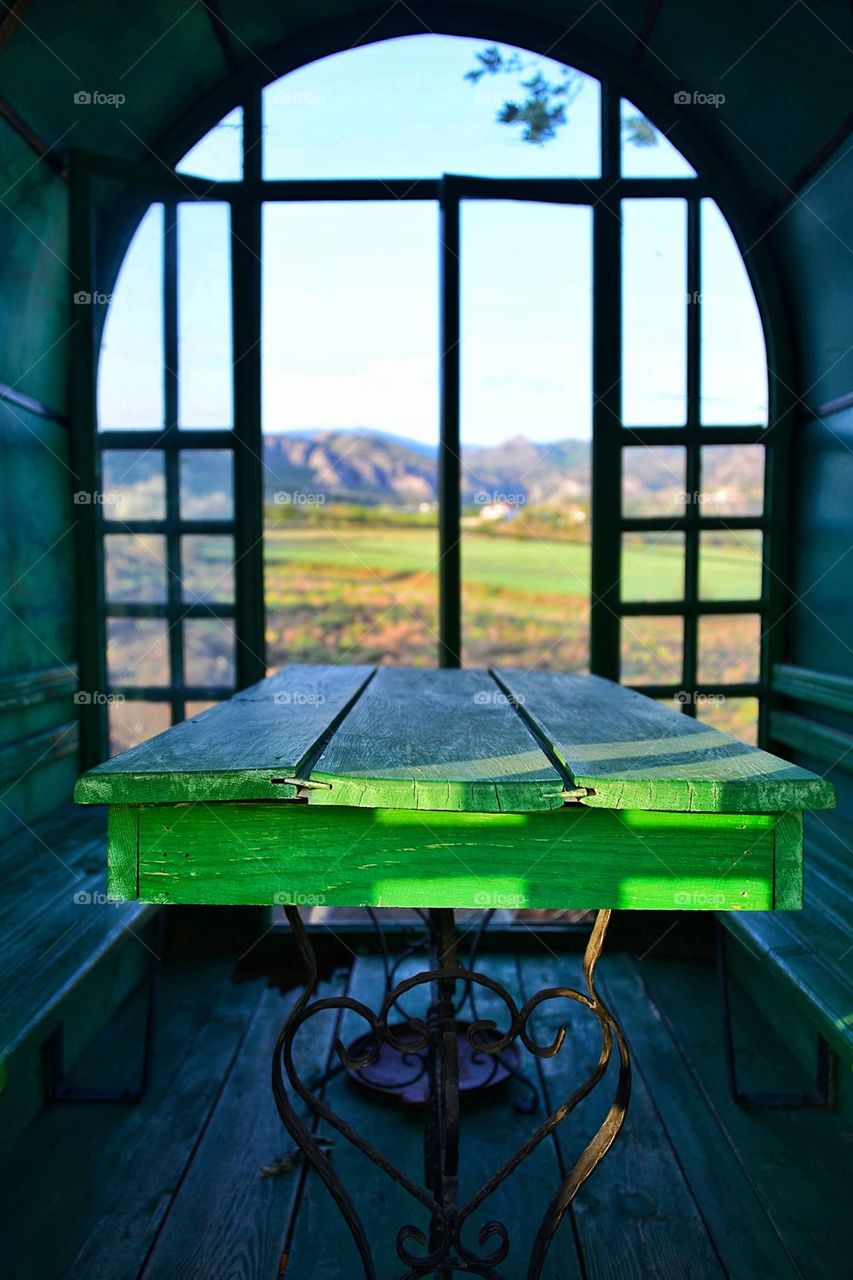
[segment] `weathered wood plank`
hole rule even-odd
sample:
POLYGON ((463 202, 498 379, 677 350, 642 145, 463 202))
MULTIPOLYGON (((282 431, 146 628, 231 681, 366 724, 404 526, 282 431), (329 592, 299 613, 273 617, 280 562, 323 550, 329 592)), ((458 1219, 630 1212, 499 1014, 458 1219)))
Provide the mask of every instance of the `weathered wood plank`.
MULTIPOLYGON (((699 1280, 718 1280, 725 1274, 675 1153, 661 1127, 659 1117, 642 1074, 635 1073, 629 1111, 619 1138, 576 1198, 573 1215, 585 1273, 591 1280, 613 1280, 637 1276, 676 1276, 699 1280)), ((601 1034, 594 1014, 575 1002, 554 999, 540 1005, 530 1024, 538 1044, 550 1044, 561 1025, 567 1028, 566 1042, 555 1057, 541 1060, 542 1078, 551 1110, 561 1104, 594 1069, 601 1046, 601 1034)), ((615 1052, 606 1076, 587 1099, 556 1130, 564 1166, 570 1169, 602 1120, 614 1096, 616 1073, 615 1052)), ((520 967, 526 998, 542 988, 566 985, 584 991, 580 957, 562 956, 557 966, 552 958, 528 959, 520 967)), ((614 1008, 631 1040, 629 1010, 614 1008)), ((611 965, 607 955, 601 960, 602 971, 611 965)))
MULTIPOLYGON (((283 996, 276 988, 264 992, 237 1059, 225 1083, 210 1124, 192 1158, 190 1168, 171 1207, 140 1280, 246 1280, 278 1275, 287 1221, 299 1189, 301 1163, 297 1160, 291 1172, 271 1177, 262 1177, 260 1171, 293 1145, 276 1110, 270 1083, 270 1064, 279 1029, 299 992, 295 989, 283 996)), ((331 1042, 333 1020, 320 1018, 307 1025, 296 1041, 295 1052, 299 1068, 308 1073, 327 1058, 331 1042)), ((344 989, 342 978, 320 984, 317 997, 340 995, 344 989)))
POLYGON ((592 807, 703 812, 764 812, 831 807, 836 801, 831 783, 795 765, 750 746, 640 694, 598 677, 496 668, 495 675, 501 686, 517 700, 521 714, 535 724, 576 785, 591 792, 581 802, 592 807))
POLYGON ((812 705, 818 705, 845 712, 853 712, 853 680, 842 675, 809 669, 790 664, 775 663, 771 670, 772 689, 776 693, 812 705))
MULTIPOLYGON (((751 913, 742 920, 726 915, 721 916, 722 923, 752 954, 761 957, 769 966, 775 978, 783 984, 790 1000, 805 1014, 845 1062, 853 1063, 853 1024, 849 1011, 853 1005, 853 985, 848 966, 833 962, 822 953, 831 930, 824 929, 821 936, 810 936, 788 923, 789 918, 779 914, 756 916, 751 913)), ((847 935, 847 951, 851 943, 847 935)), ((821 935, 819 926, 814 932, 821 935)))
MULTIPOLYGON (((813 818, 806 860, 805 910, 770 917, 751 913, 734 922, 723 915, 721 919, 744 947, 731 950, 728 957, 735 967, 742 966, 748 953, 758 986, 766 986, 768 971, 782 1001, 782 1016, 791 1002, 813 1030, 821 1033, 845 1061, 853 1062, 853 1024, 848 1014, 853 1004, 853 973, 849 961, 853 940, 853 910, 848 886, 850 878, 848 830, 836 820, 831 826, 813 818)), ((810 1041, 804 1056, 810 1066, 815 1046, 810 1041)), ((782 905, 777 888, 777 908, 782 905)))
MULTIPOLYGON (((599 986, 610 1007, 619 1014, 629 1040, 638 1088, 650 1090, 657 1110, 656 1122, 661 1143, 668 1138, 703 1216, 730 1280, 749 1280, 762 1275, 791 1280, 798 1275, 767 1211, 713 1108, 708 1106, 683 1059, 681 1045, 674 1040, 627 955, 605 954, 600 967, 599 986)), ((695 966, 668 960, 674 976, 680 973, 680 1003, 697 1003, 697 992, 688 979, 695 966)), ((634 1124, 636 1092, 628 1122, 634 1124)), ((620 1155, 618 1143, 611 1158, 618 1164, 620 1155)), ((714 991, 708 991, 707 998, 713 1001, 714 991)))
POLYGON ((795 751, 826 764, 831 770, 840 769, 847 773, 853 772, 853 735, 807 717, 777 710, 770 715, 770 732, 772 739, 795 751))
MULTIPOLYGON (((138 1106, 67 1106, 43 1112, 18 1142, 0 1177, 0 1232, 4 1241, 4 1265, 19 1280, 134 1280, 215 1103, 260 994, 257 984, 231 984, 226 966, 207 961, 172 964, 162 983, 158 1005, 156 1049, 149 1088, 138 1106)), ((140 1002, 124 1017, 119 1017, 81 1062, 78 1079, 123 1085, 138 1073, 142 1008, 140 1002)))
POLYGON ((135 803, 284 798, 296 796, 298 787, 274 780, 296 777, 302 763, 351 704, 370 677, 373 667, 294 664, 236 696, 89 771, 76 783, 75 798, 80 803, 135 803))
MULTIPOLYGON (((52 991, 43 1004, 24 1006, 22 1019, 0 1062, 0 1150, 6 1149, 44 1107, 44 1092, 42 1055, 45 1041, 57 1028, 62 1027, 64 1067, 71 1078, 84 1080, 77 1067, 79 1060, 135 989, 145 990, 142 984, 150 972, 152 960, 147 946, 132 944, 113 948, 106 963, 87 967, 73 983, 63 982, 61 995, 54 1000, 52 991)), ((100 1063, 95 1063, 90 1079, 103 1079, 100 1063)), ((150 946, 156 935, 152 928, 142 940, 150 946)))
POLYGON ((102 873, 106 843, 106 812, 100 809, 87 810, 66 804, 47 818, 38 821, 3 840, 0 849, 0 879, 4 888, 0 900, 0 937, 3 949, 25 939, 31 933, 33 920, 47 913, 53 903, 65 900, 91 875, 102 873))
POLYGON ((803 815, 801 811, 780 813, 775 830, 775 883, 774 906, 775 910, 800 910, 803 905, 803 815))
MULTIPOLYGON (((0 905, 0 968, 5 976, 0 1001, 0 1144, 9 1142, 42 1106, 41 1045, 61 1021, 64 1028, 64 1057, 69 1067, 150 962, 143 945, 116 946, 103 973, 93 973, 92 955, 100 956, 114 943, 130 942, 131 934, 120 926, 135 927, 152 914, 150 909, 127 905, 117 911, 91 905, 99 896, 103 901, 105 833, 104 812, 67 806, 2 841, 0 852, 0 877, 5 893, 0 905)), ((134 848, 134 890, 135 897, 136 854, 134 848)))
POLYGON ((570 807, 551 813, 509 814, 427 813, 409 810, 330 809, 264 803, 140 807, 140 898, 152 902, 406 906, 513 907, 765 910, 772 907, 774 816, 617 812, 570 807))
MULTIPOLYGON (((744 1109, 735 1102, 728 1087, 724 1055, 720 1053, 720 1027, 716 1012, 718 993, 714 966, 648 959, 639 962, 638 969, 665 1026, 678 1041, 689 1088, 681 1094, 685 1104, 714 1115, 724 1134, 733 1158, 747 1176, 792 1259, 792 1274, 829 1280, 849 1280, 853 1240, 853 1216, 849 1211, 849 1148, 837 1114, 809 1109, 744 1109), (681 969, 690 969, 687 981, 681 969)), ((738 1063, 744 1081, 766 1080, 775 1053, 784 1053, 786 1030, 752 1018, 737 1022, 738 1063)), ((753 1275, 777 1273, 742 1267, 738 1280, 752 1280, 753 1275)), ((741 1240, 732 1230, 729 1237, 729 1252, 735 1252, 741 1240)), ((791 917, 781 915, 770 919, 783 922, 791 917)), ((708 1181, 701 1183, 703 1195, 708 1181)))
POLYGON ((136 898, 138 887, 138 808, 134 806, 110 805, 108 816, 108 848, 107 897, 113 901, 136 898))
POLYGON ((818 864, 824 868, 836 886, 837 893, 853 902, 853 825, 841 819, 836 813, 828 814, 804 814, 804 837, 809 865, 818 864))
POLYGON ((144 946, 135 937, 141 932, 152 913, 135 902, 108 904, 104 890, 103 874, 81 880, 66 898, 32 922, 27 946, 0 947, 0 968, 4 975, 4 986, 0 998, 0 1059, 11 1055, 20 1041, 59 1004, 83 977, 116 946, 144 946))
POLYGON ((548 759, 486 671, 388 668, 380 668, 367 690, 329 742, 310 774, 312 780, 328 784, 309 793, 309 803, 440 810, 523 811, 559 808, 566 781, 548 759))

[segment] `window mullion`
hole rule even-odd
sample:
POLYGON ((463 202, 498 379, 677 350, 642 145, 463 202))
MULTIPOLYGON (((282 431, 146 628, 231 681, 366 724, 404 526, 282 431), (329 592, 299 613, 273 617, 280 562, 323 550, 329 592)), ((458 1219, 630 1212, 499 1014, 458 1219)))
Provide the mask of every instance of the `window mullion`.
MULTIPOLYGON (((621 543, 622 399, 622 239, 621 206, 618 194, 611 190, 593 207, 593 386, 591 602, 590 609, 590 669, 596 674, 618 681, 620 672, 620 620, 619 616, 621 543)), ((602 176, 615 182, 620 170, 620 100, 610 85, 602 85, 602 176)))
POLYGON ((440 289, 439 375, 440 379, 440 436, 438 456, 439 584, 439 666, 444 667, 459 667, 461 658, 461 573, 460 520, 461 516, 460 407, 460 200, 446 177, 441 180, 439 233, 440 289))
POLYGON ((179 413, 178 221, 178 207, 174 202, 164 203, 164 243, 163 266, 164 399, 165 415, 164 453, 166 513, 167 609, 171 715, 174 724, 184 718, 183 686, 184 682, 183 637, 183 624, 180 620, 182 599, 182 574, 179 526, 180 515, 179 476, 179 459, 176 435, 179 413))
POLYGON ((261 422, 261 236, 262 108, 260 89, 253 91, 244 104, 243 121, 244 182, 231 203, 231 260, 234 435, 234 483, 236 640, 235 670, 238 689, 254 683, 266 675, 264 609, 263 524, 263 442, 261 422))
MULTIPOLYGON (((87 693, 107 691, 106 636, 103 549, 101 534, 102 510, 98 502, 75 504, 76 548, 77 635, 80 690, 87 693)), ((100 488, 101 458, 97 418, 97 307, 71 306, 74 319, 70 334, 71 356, 71 409, 70 454, 74 490, 96 494, 100 488)), ((92 176, 85 157, 73 151, 70 166, 69 290, 95 293, 96 279, 94 198, 92 176)), ((90 768, 108 756, 107 705, 95 698, 79 705, 81 767, 90 768)))
MULTIPOLYGON (((686 342, 686 424, 687 428, 686 491, 690 500, 685 504, 685 570, 684 587, 685 609, 683 647, 683 674, 685 691, 696 690, 698 663, 698 649, 699 493, 701 482, 699 433, 700 427, 701 260, 700 256, 699 201, 692 199, 687 202, 686 273, 687 288, 685 302, 686 342)), ((692 696, 682 703, 682 711, 695 717, 696 705, 692 696)))

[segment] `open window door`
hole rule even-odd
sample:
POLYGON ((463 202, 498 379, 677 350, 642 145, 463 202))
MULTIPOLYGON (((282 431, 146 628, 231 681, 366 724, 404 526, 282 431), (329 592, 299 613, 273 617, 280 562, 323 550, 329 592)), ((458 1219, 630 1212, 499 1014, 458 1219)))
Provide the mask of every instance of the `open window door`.
POLYGON ((241 182, 215 182, 75 151, 71 161, 72 415, 73 503, 78 536, 80 691, 78 695, 84 765, 89 766, 265 675, 262 537, 262 444, 260 422, 260 215, 241 182))

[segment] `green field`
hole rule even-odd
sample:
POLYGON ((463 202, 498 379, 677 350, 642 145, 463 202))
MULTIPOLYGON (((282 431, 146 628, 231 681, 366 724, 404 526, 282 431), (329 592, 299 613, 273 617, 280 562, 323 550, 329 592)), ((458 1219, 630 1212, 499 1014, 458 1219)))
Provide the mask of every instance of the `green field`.
MULTIPOLYGON (((272 668, 290 661, 386 662, 430 666, 436 662, 438 598, 437 533, 435 527, 326 518, 269 524, 265 532, 267 657, 272 668)), ((469 665, 505 664, 546 669, 587 670, 589 658, 590 548, 588 542, 467 529, 463 533, 463 661, 469 665)), ((678 618, 655 616, 622 620, 622 678, 628 682, 682 685, 682 627, 678 618)), ((625 600, 676 600, 683 595, 684 556, 681 535, 632 535, 625 539, 622 590, 625 600)), ((745 612, 743 616, 706 617, 699 626, 699 683, 751 681, 757 675, 759 619, 745 612)), ((166 599, 165 540, 154 534, 107 538, 107 585, 109 599, 161 603, 166 599)), ((153 619, 115 619, 109 623, 108 657, 113 683, 164 684, 169 680, 165 622, 153 619)), ((706 599, 756 599, 760 588, 760 547, 753 534, 715 534, 700 554, 700 594, 706 599)), ((183 599, 214 603, 234 599, 233 544, 225 536, 189 536, 183 542, 183 599)), ((192 685, 234 684, 234 634, 230 622, 199 618, 184 622, 186 680, 192 685)), ((699 704, 699 715, 744 737, 754 735, 755 705, 752 699, 729 699, 723 704, 699 704)))
MULTIPOLYGON (((268 528, 265 539, 268 659, 272 663, 333 660, 345 654, 346 660, 434 665, 437 640, 437 532, 430 528, 333 526, 268 528)), ((505 663, 582 671, 588 665, 590 558, 589 543, 482 534, 469 530, 463 534, 463 662, 473 665, 505 663)), ((681 685, 681 626, 676 618, 627 618, 622 631, 623 679, 681 685)), ((633 538, 626 546, 623 568, 623 598, 633 600, 680 599, 683 585, 683 545, 678 536, 633 538)), ((700 629, 700 679, 737 682, 756 676, 758 627, 754 616, 703 619, 700 629)), ((742 535, 723 535, 701 550, 700 577, 703 597, 755 600, 760 588, 760 554, 742 535)), ((752 700, 732 700, 726 705, 699 706, 702 717, 747 736, 756 712, 752 700)))
MULTIPOLYGON (((436 573, 438 553, 437 534, 433 529, 390 528, 328 530, 268 529, 265 535, 267 569, 274 574, 281 564, 350 567, 363 566, 382 574, 436 573)), ((464 576, 478 585, 515 588, 528 593, 588 594, 590 571, 590 545, 584 542, 464 534, 462 546, 464 576)), ((629 544, 623 569, 623 598, 637 600, 679 598, 683 581, 683 546, 672 541, 681 535, 664 535, 649 541, 644 534, 629 544)), ((702 568, 707 580, 706 598, 754 599, 760 590, 760 567, 747 533, 740 533, 736 542, 730 538, 704 551, 702 568)))

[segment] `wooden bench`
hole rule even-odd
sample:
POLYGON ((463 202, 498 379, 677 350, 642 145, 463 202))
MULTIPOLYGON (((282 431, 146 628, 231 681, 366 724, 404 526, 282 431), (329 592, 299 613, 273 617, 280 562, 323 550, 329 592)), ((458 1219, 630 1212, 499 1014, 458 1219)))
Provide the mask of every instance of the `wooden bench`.
MULTIPOLYGON (((786 1023, 786 1036, 797 1039, 797 1026, 791 1026, 790 1007, 799 1010, 812 1034, 818 1034, 818 1086, 804 1100, 828 1103, 831 1090, 830 1050, 848 1065, 853 1059, 853 825, 831 813, 807 815, 805 826, 805 890, 803 911, 782 917, 751 914, 720 917, 721 926, 742 945, 737 951, 721 949, 725 996, 726 956, 746 971, 747 986, 761 985, 758 1002, 761 1007, 773 997, 765 982, 770 974, 786 1003, 774 1013, 786 1023)), ((772 689, 785 700, 784 707, 771 713, 770 738, 818 766, 849 773, 853 767, 853 736, 821 721, 827 712, 836 717, 853 713, 853 679, 783 663, 772 667, 772 689)), ((730 1054, 733 1083, 737 1092, 733 1058, 730 1054)))
MULTIPOLYGON (((784 913, 719 913, 722 927, 747 951, 746 966, 758 964, 778 984, 791 1011, 796 1010, 818 1037, 819 1084, 804 1100, 825 1103, 829 1101, 828 1062, 820 1063, 824 1044, 843 1062, 853 1065, 853 853, 853 827, 833 814, 810 814, 805 821, 805 905, 803 911, 784 913)), ((757 1100, 737 1090, 743 1101, 757 1100)))
POLYGON ((152 956, 146 936, 156 909, 139 903, 107 903, 105 867, 106 825, 104 812, 67 805, 0 842, 0 971, 4 978, 0 995, 0 1146, 10 1142, 39 1110, 45 1100, 45 1045, 51 1046, 53 1068, 70 1068, 113 1013, 151 968, 152 956))

